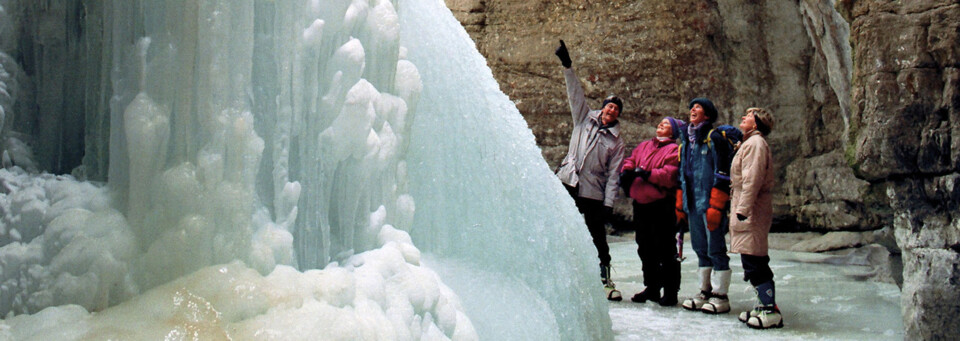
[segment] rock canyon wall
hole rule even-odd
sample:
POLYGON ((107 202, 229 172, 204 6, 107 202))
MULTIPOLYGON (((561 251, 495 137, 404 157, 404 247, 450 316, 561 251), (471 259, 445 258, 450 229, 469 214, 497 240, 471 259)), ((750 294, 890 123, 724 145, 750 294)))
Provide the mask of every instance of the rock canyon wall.
POLYGON ((548 163, 554 166, 563 158, 571 131, 560 65, 553 52, 561 38, 566 42, 588 97, 597 105, 607 94, 617 94, 625 100, 621 121, 628 149, 654 134, 654 125, 665 116, 685 118, 690 98, 709 96, 721 111, 719 122, 736 125, 745 109, 756 105, 772 109, 778 122, 769 138, 778 169, 775 202, 775 229, 783 231, 874 231, 893 253, 903 252, 903 311, 908 337, 922 340, 960 334, 960 221, 955 217, 960 201, 960 106, 960 2, 953 0, 924 0, 906 1, 860 0, 734 1, 730 0, 624 1, 446 0, 485 56, 504 92, 512 98, 529 123, 548 163))
POLYGON ((874 189, 866 179, 857 177, 844 154, 849 125, 852 64, 848 24, 830 2, 810 1, 712 1, 692 0, 668 1, 558 2, 536 1, 448 0, 448 4, 462 22, 488 60, 505 93, 510 96, 527 119, 549 164, 556 165, 565 153, 570 130, 560 64, 552 53, 560 38, 566 41, 588 97, 598 102, 608 94, 617 94, 626 99, 621 121, 628 149, 654 134, 654 125, 667 115, 686 119, 688 100, 701 96, 710 97, 721 111, 720 123, 737 125, 746 107, 761 106, 774 110, 778 123, 770 137, 781 180, 776 197, 778 230, 874 230, 890 222, 884 191, 874 189))
POLYGON ((954 0, 897 2, 872 0, 868 1, 840 1, 837 8, 851 24, 850 38, 854 57, 849 141, 846 154, 856 174, 884 192, 893 216, 893 223, 897 243, 903 251, 904 280, 901 299, 907 336, 912 339, 949 339, 960 335, 960 220, 957 214, 960 203, 960 192, 957 187, 960 165, 960 2, 954 0))

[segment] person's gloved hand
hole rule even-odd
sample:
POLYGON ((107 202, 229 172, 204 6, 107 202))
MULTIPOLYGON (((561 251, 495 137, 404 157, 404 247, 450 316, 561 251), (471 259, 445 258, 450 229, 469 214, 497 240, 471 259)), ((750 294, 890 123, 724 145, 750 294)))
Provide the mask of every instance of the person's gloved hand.
POLYGON ((555 53, 560 60, 562 64, 565 68, 570 68, 572 65, 572 60, 571 60, 565 44, 563 40, 560 40, 560 46, 556 49, 555 53))
POLYGON ((744 221, 749 218, 748 217, 738 213, 736 215, 739 221, 744 221))
POLYGON ((649 177, 651 173, 649 170, 641 169, 643 168, 638 168, 637 171, 638 176, 642 178, 644 181, 648 181, 649 177))
POLYGON ((682 223, 682 222, 686 220, 686 215, 683 209, 683 193, 682 189, 676 189, 676 199, 675 208, 676 220, 678 225, 682 223))
POLYGON ((623 171, 620 175, 620 186, 624 191, 629 196, 630 189, 634 180, 636 179, 637 175, 635 171, 627 169, 623 171))
POLYGON ((605 206, 604 205, 603 212, 605 220, 609 221, 612 219, 613 215, 613 207, 605 206))
POLYGON ((726 205, 729 200, 729 193, 725 192, 717 187, 712 188, 709 202, 710 206, 706 212, 707 228, 711 231, 715 231, 719 226, 723 216, 722 212, 726 209, 726 205))

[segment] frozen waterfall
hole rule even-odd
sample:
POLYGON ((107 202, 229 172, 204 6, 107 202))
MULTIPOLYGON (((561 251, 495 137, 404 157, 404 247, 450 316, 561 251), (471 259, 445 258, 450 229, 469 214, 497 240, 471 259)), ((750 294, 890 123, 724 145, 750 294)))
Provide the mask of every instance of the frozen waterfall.
POLYGON ((472 41, 441 0, 309 0, 63 1, 45 5, 23 0, 0 0, 0 143, 4 168, 0 168, 0 314, 0 339, 171 338, 308 339, 611 339, 611 323, 597 276, 595 251, 572 201, 543 160, 532 133, 511 101, 502 92, 472 41), (55 165, 73 167, 70 175, 43 173, 55 165), (64 22, 30 19, 61 15, 64 22), (75 65, 63 56, 80 55, 75 65), (29 40, 38 33, 44 44, 29 40))

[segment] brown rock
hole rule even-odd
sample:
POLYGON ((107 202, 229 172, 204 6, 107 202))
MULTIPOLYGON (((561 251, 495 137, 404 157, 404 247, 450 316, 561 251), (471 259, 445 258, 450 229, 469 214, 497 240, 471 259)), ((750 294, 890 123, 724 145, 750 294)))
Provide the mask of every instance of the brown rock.
POLYGON ((853 84, 853 104, 851 122, 852 160, 860 175, 876 183, 875 187, 886 186, 886 192, 894 218, 892 222, 898 246, 903 250, 903 292, 901 296, 907 339, 938 339, 955 337, 960 331, 960 231, 957 227, 960 222, 953 214, 960 205, 960 190, 957 186, 959 154, 957 124, 960 113, 958 70, 958 33, 960 29, 960 4, 954 1, 913 1, 909 2, 857 1, 847 3, 852 21, 851 38, 856 57, 853 84))
POLYGON ((831 230, 871 230, 889 214, 871 209, 870 183, 857 178, 852 170, 846 163, 839 151, 819 156, 798 160, 787 167, 784 186, 788 192, 786 198, 789 209, 796 217, 798 223, 803 226, 819 226, 831 230))
POLYGON ((854 165, 862 176, 872 180, 879 180, 891 176, 919 173, 942 173, 956 169, 956 149, 951 145, 956 129, 951 128, 951 117, 957 110, 956 90, 944 85, 956 84, 957 52, 957 19, 960 15, 958 5, 938 7, 932 5, 920 6, 915 4, 898 9, 885 5, 883 12, 871 11, 866 15, 856 17, 852 25, 851 36, 856 54, 853 99, 855 104, 851 121, 855 150, 854 165), (911 12, 919 8, 931 8, 924 12, 911 12), (944 39, 952 40, 953 44, 943 43, 944 39))
MULTIPOLYGON (((553 54, 559 40, 564 38, 587 95, 598 106, 601 99, 612 92, 624 98, 625 108, 620 120, 628 152, 641 141, 654 136, 654 127, 666 114, 686 120, 690 98, 702 96, 711 98, 720 110, 719 123, 737 125, 746 107, 762 106, 772 110, 779 121, 770 139, 780 179, 786 179, 786 170, 792 163, 843 150, 849 116, 851 63, 849 43, 849 26, 833 8, 818 1, 750 3, 727 1, 714 3, 692 0, 673 1, 619 1, 603 4, 582 4, 565 1, 550 4, 525 1, 484 0, 480 6, 477 2, 450 0, 449 5, 460 18, 465 13, 485 16, 480 29, 472 21, 463 23, 485 56, 503 91, 513 99, 530 126, 548 164, 554 168, 565 154, 571 129, 559 62, 553 54)), ((777 221, 786 222, 785 228, 821 229, 877 229, 876 219, 865 217, 860 207, 836 209, 846 222, 837 224, 826 219, 798 219, 798 211, 787 203, 789 187, 779 185, 775 192, 777 221)), ((838 191, 858 192, 855 188, 838 191)))
MULTIPOLYGON (((625 98, 622 126, 628 148, 653 135, 653 125, 667 114, 685 118, 690 97, 709 96, 721 111, 719 122, 736 125, 745 107, 762 106, 773 110, 779 124, 769 138, 779 172, 775 198, 775 221, 789 229, 814 230, 874 230, 893 225, 897 243, 903 251, 903 305, 908 339, 948 338, 960 334, 960 224, 953 214, 960 206, 957 184, 960 154, 960 5, 956 0, 919 0, 911 1, 855 0, 780 2, 700 1, 618 1, 599 3, 482 0, 481 5, 458 6, 483 19, 464 22, 488 62, 503 91, 514 100, 533 131, 549 165, 556 165, 565 153, 570 130, 559 63, 552 54, 559 38, 566 41, 588 97, 598 101, 611 92, 625 98)), ((451 4, 471 1, 447 0, 451 4)))

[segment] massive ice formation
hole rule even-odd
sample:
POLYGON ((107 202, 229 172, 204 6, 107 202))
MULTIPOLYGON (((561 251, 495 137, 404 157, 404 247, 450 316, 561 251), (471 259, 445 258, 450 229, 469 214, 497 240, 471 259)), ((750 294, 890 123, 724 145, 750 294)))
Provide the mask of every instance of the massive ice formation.
POLYGON ((126 338, 201 337, 361 339, 610 338, 610 321, 595 277, 594 251, 572 203, 545 164, 521 115, 502 93, 469 38, 441 1, 340 0, 336 1, 65 1, 43 6, 27 1, 0 1, 9 29, 0 29, 0 41, 19 40, 24 44, 3 44, 0 59, 0 101, 5 168, 0 171, 0 263, 3 267, 0 309, 7 316, 0 331, 15 338, 81 338, 93 335, 126 338), (64 92, 50 90, 64 85, 43 77, 20 83, 37 75, 22 70, 19 61, 29 61, 32 70, 75 75, 63 62, 72 52, 82 61, 78 81, 89 86, 64 92), (52 109, 55 103, 83 103, 84 127, 48 123, 58 117, 74 117, 52 109), (59 176, 30 172, 81 159, 81 163, 59 176), (16 49, 36 41, 52 42, 42 54, 16 49), (38 112, 16 111, 33 97, 42 104, 38 112), (34 155, 23 141, 41 141, 34 155), (83 148, 73 146, 77 135, 82 136, 83 148), (70 50, 74 43, 93 48, 70 50))

